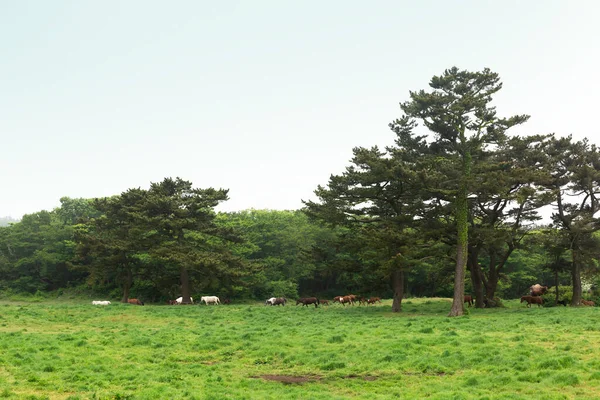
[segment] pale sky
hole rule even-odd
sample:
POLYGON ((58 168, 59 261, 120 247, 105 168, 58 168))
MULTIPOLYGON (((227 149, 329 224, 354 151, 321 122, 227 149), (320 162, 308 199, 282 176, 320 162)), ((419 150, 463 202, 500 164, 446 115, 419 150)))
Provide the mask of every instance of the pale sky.
POLYGON ((397 103, 407 100, 409 90, 426 89, 430 78, 453 66, 472 71, 488 67, 500 74, 505 87, 495 99, 501 116, 528 113, 532 119, 515 133, 571 133, 577 138, 587 137, 596 142, 600 63, 600 0, 540 0, 298 1, 188 1, 110 0, 94 1, 0 0, 0 103, 1 175, 0 216, 17 216, 59 206, 60 197, 88 198, 108 196, 178 175, 199 187, 229 188, 230 199, 218 210, 267 209, 298 209, 302 199, 311 199, 318 184, 326 184, 331 173, 338 174, 348 165, 354 146, 389 145, 395 139, 387 124, 401 114, 397 103))

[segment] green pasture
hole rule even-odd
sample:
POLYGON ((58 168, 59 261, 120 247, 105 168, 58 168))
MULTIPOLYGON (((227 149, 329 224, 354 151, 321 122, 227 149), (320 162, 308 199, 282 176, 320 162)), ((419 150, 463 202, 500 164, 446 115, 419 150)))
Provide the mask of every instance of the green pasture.
POLYGON ((391 313, 389 301, 381 305, 366 307, 303 307, 299 306, 271 307, 255 304, 220 306, 139 306, 116 304, 107 307, 91 306, 91 302, 0 303, 0 398, 17 399, 400 399, 600 399, 600 308, 526 308, 516 301, 507 301, 504 309, 470 310, 469 316, 446 318, 451 302, 447 299, 405 299, 401 314, 391 313))

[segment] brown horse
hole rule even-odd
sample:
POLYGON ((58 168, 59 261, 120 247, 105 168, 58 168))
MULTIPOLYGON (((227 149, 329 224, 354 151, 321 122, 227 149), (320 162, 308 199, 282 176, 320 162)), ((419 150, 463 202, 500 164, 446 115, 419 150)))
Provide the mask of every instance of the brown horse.
POLYGON ((231 300, 228 298, 227 298, 223 300, 222 303, 223 304, 227 304, 227 305, 231 304, 231 300))
POLYGON ((536 296, 522 296, 521 299, 521 303, 526 302, 527 302, 527 307, 531 308, 531 304, 537 304, 539 308, 541 305, 543 308, 543 301, 542 297, 536 296))
POLYGON ((378 297, 370 297, 367 301, 368 304, 374 304, 378 302, 381 303, 381 299, 378 297))
POLYGON ((341 303, 341 299, 345 296, 336 296, 334 297, 332 302, 334 303, 336 302, 341 303))
POLYGON ((319 299, 319 303, 322 305, 326 305, 329 306, 329 302, 330 301, 321 299, 320 301, 319 299))
POLYGON ((285 306, 287 299, 283 297, 279 297, 272 301, 272 305, 281 305, 285 306))
POLYGON ((367 299, 365 297, 361 297, 358 299, 359 305, 367 305, 367 299))
POLYGON ((309 304, 314 304, 315 306, 315 308, 317 308, 319 304, 319 300, 315 297, 311 297, 307 298, 301 298, 297 300, 296 305, 301 304, 308 307, 309 304))
POLYGON ((168 304, 171 305, 176 305, 178 304, 176 300, 168 300, 168 304))
POLYGON ((465 295, 464 298, 464 302, 467 303, 468 303, 468 307, 471 307, 473 303, 473 299, 472 296, 468 295, 465 295))
POLYGON ((134 299, 130 298, 127 302, 130 304, 139 305, 143 306, 144 304, 141 300, 133 298, 134 299))
POLYGON ((340 301, 340 303, 344 306, 348 303, 352 304, 352 298, 349 296, 343 296, 340 301))
POLYGON ((592 301, 590 301, 583 299, 582 298, 581 303, 582 305, 587 306, 593 306, 596 304, 592 301))

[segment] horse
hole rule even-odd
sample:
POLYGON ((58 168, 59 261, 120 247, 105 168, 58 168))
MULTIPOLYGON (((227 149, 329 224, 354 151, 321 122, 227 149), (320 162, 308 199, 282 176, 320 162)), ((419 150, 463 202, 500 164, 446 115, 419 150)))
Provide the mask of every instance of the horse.
POLYGON ((593 306, 596 304, 592 301, 590 301, 583 299, 582 298, 581 303, 582 305, 587 306, 593 306))
POLYGON ((353 305, 357 300, 357 296, 353 294, 348 294, 350 295, 346 295, 345 297, 349 297, 350 299, 351 304, 353 305))
POLYGON ((176 300, 168 300, 168 304, 171 305, 176 305, 178 304, 176 300))
POLYGON ((464 298, 464 302, 467 303, 468 303, 468 307, 471 307, 473 303, 473 299, 472 296, 468 295, 465 295, 464 298))
POLYGON ((523 303, 523 302, 527 302, 527 307, 531 308, 531 304, 537 304, 539 308, 541 305, 543 308, 543 298, 539 296, 522 296, 520 302, 523 303))
POLYGON ((308 307, 309 304, 314 304, 315 306, 315 308, 317 308, 319 304, 319 300, 315 297, 310 297, 306 298, 301 298, 297 300, 296 305, 301 304, 308 307))
POLYGON ((341 304, 345 306, 346 303, 348 303, 352 304, 352 300, 350 296, 343 296, 341 300, 340 301, 341 304))
POLYGON ((381 299, 378 297, 370 297, 367 301, 368 304, 375 304, 377 302, 381 303, 381 299))
MULTIPOLYGON (((174 301, 179 305, 181 305, 183 301, 183 297, 179 297, 174 301)), ((190 297, 191 304, 194 304, 194 301, 192 297, 190 297)))
POLYGON ((272 305, 281 305, 285 306, 287 299, 283 297, 278 297, 280 298, 275 298, 275 299, 272 303, 272 305))
POLYGON ((329 306, 329 301, 327 300, 319 300, 319 302, 321 305, 325 305, 329 306))
POLYGON ((109 301, 92 301, 92 304, 95 305, 109 305, 112 303, 109 301))
POLYGON ((367 304, 367 299, 364 297, 360 297, 358 301, 359 303, 359 305, 363 305, 363 304, 367 305, 368 303, 367 304))
POLYGON ((547 293, 547 292, 549 288, 548 286, 543 286, 539 284, 535 284, 530 287, 530 295, 533 296, 540 296, 547 293))
POLYGON ((334 297, 332 302, 334 303, 336 302, 341 303, 341 298, 342 300, 343 296, 336 296, 334 297))
POLYGON ((231 300, 228 298, 227 298, 223 300, 222 304, 226 304, 227 305, 231 304, 231 300))
POLYGON ((201 299, 200 303, 202 303, 204 301, 206 305, 211 304, 220 304, 220 301, 218 297, 216 296, 202 296, 201 299))
POLYGON ((273 302, 277 299, 274 297, 272 297, 270 298, 265 301, 265 305, 273 305, 273 302))
POLYGON ((144 306, 144 302, 141 301, 141 300, 133 298, 133 299, 131 298, 126 301, 130 304, 137 305, 139 305, 144 306))

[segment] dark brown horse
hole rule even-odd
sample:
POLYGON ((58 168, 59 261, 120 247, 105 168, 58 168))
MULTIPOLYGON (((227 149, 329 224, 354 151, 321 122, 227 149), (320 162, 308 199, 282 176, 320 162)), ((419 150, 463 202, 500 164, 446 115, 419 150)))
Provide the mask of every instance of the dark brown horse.
POLYGON ((130 298, 127 302, 130 304, 139 305, 143 306, 144 304, 141 300, 133 298, 134 299, 130 298))
POLYGON ((531 308, 531 304, 536 304, 539 306, 537 307, 543 306, 543 301, 542 297, 538 296, 522 296, 521 299, 521 303, 526 302, 527 302, 527 307, 531 308))
POLYGON ((285 306, 287 299, 283 297, 280 297, 273 300, 272 305, 281 305, 285 306))
POLYGON ((316 309, 318 307, 319 301, 316 297, 310 297, 306 298, 301 298, 297 300, 296 305, 301 304, 308 307, 309 304, 314 304, 316 309))
POLYGON ((473 304, 473 300, 472 296, 468 295, 464 295, 464 302, 467 303, 468 303, 468 307, 471 307, 473 304))

